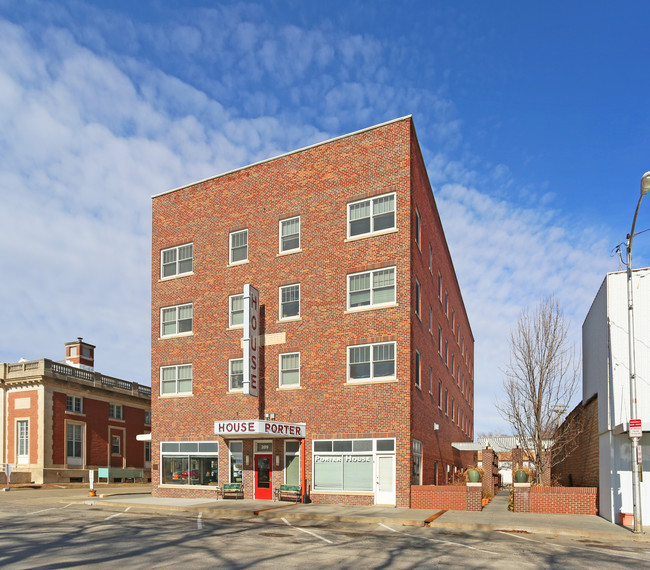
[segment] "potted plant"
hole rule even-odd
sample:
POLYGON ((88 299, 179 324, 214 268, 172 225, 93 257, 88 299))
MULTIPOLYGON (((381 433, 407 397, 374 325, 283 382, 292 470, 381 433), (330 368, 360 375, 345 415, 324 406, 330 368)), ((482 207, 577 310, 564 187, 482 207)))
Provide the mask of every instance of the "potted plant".
POLYGON ((484 471, 481 467, 477 466, 468 466, 465 472, 465 476, 466 482, 470 482, 475 483, 480 481, 484 473, 484 471))
POLYGON ((528 482, 531 474, 531 471, 525 467, 520 465, 516 467, 514 475, 516 483, 524 483, 528 482))

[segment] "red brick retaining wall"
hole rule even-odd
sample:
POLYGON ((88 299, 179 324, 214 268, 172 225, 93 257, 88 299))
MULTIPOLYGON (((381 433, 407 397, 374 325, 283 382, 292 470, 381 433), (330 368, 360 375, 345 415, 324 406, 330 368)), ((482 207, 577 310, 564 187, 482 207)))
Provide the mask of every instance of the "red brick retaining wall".
POLYGON ((467 500, 468 488, 465 486, 455 486, 449 485, 439 486, 427 485, 425 486, 411 486, 411 508, 432 509, 467 510, 467 500))
POLYGON ((517 512, 598 515, 597 501, 597 487, 530 487, 526 485, 515 485, 515 496, 514 507, 517 512))

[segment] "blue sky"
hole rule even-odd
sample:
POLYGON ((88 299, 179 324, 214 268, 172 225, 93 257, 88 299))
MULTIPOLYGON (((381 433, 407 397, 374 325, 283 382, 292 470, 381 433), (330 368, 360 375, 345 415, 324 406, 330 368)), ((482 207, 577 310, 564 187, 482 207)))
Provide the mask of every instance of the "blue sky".
MULTIPOLYGON (((401 116, 412 113, 476 339, 476 432, 507 430, 494 410, 508 356, 507 337, 521 310, 554 293, 565 308, 579 354, 580 328, 605 273, 621 267, 611 251, 629 232, 642 174, 650 168, 650 87, 648 33, 650 6, 643 2, 338 2, 54 2, 0 0, 0 295, 3 308, 0 331, 0 361, 14 362, 21 358, 63 358, 63 343, 81 336, 97 346, 97 370, 112 375, 149 384, 150 197, 162 191, 401 116)), ((635 267, 649 264, 650 239, 646 233, 635 240, 635 267)), ((637 229, 650 228, 650 204, 643 204, 637 229)))

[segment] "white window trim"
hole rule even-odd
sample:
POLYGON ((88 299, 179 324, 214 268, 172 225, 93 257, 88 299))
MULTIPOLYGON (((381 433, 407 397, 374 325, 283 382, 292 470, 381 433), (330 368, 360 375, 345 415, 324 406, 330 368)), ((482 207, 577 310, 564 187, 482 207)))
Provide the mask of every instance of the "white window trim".
POLYGON ((65 447, 66 465, 85 465, 85 423, 72 421, 65 421, 65 447), (68 450, 68 425, 79 426, 81 429, 81 456, 77 457, 69 455, 68 450))
POLYGON ((229 233, 229 265, 238 265, 248 263, 249 260, 250 246, 248 228, 239 230, 233 231, 229 233), (247 239, 246 252, 246 258, 238 261, 233 261, 233 236, 241 233, 246 232, 247 239))
POLYGON ((295 283, 291 284, 283 285, 278 288, 278 321, 286 321, 297 320, 301 319, 302 304, 301 291, 301 283, 295 283), (298 314, 286 317, 282 317, 282 290, 286 288, 293 287, 298 286, 298 314))
POLYGON ((72 395, 66 395, 66 413, 71 414, 82 415, 84 414, 83 407, 83 397, 76 396, 72 395), (68 409, 67 402, 69 397, 73 399, 73 408, 75 407, 74 404, 77 399, 80 403, 80 411, 77 411, 73 409, 72 410, 68 409))
POLYGON ((282 353, 278 355, 278 382, 279 388, 286 390, 300 388, 301 384, 301 353, 298 351, 293 351, 295 352, 282 353), (283 371, 282 368, 282 357, 290 355, 298 355, 298 384, 293 384, 283 385, 282 380, 283 371))
POLYGON ((192 395, 193 393, 193 386, 194 382, 193 375, 193 367, 192 363, 184 363, 182 364, 161 366, 159 374, 160 382, 160 393, 161 397, 170 397, 192 395), (188 392, 178 392, 178 368, 182 366, 188 366, 192 367, 192 389, 188 392), (176 391, 168 393, 163 393, 163 370, 169 368, 176 368, 176 391))
POLYGON ((397 197, 396 192, 390 192, 384 194, 367 197, 362 199, 347 203, 346 210, 347 214, 346 227, 346 236, 347 240, 354 240, 372 236, 382 235, 387 233, 391 233, 397 231, 397 197), (371 226, 373 225, 372 206, 373 200, 386 197, 391 195, 394 197, 394 226, 391 228, 387 228, 383 230, 375 231, 371 230, 370 232, 352 236, 350 233, 350 207, 363 202, 370 201, 371 203, 371 226))
POLYGON ((193 309, 193 303, 182 303, 182 304, 163 307, 160 310, 160 338, 166 338, 164 339, 179 337, 189 336, 193 335, 194 316, 193 309), (178 331, 178 309, 187 306, 192 306, 192 330, 183 332, 178 332, 171 334, 163 334, 163 311, 167 309, 171 309, 173 308, 177 309, 176 326, 178 331))
POLYGON ((15 424, 16 449, 15 450, 16 464, 22 465, 26 465, 30 463, 30 420, 27 418, 17 418, 15 424), (20 454, 21 447, 21 431, 19 427, 21 423, 26 423, 26 437, 22 439, 26 440, 26 446, 27 454, 20 454))
POLYGON ((109 406, 109 419, 112 420, 120 421, 124 421, 124 412, 123 405, 121 404, 114 404, 110 403, 109 406), (119 409, 120 411, 119 416, 121 417, 116 417, 111 415, 111 406, 115 409, 119 409))
POLYGON ((346 311, 353 312, 363 311, 375 308, 392 307, 397 306, 397 270, 395 265, 352 273, 347 275, 346 284, 346 311), (383 271, 393 269, 394 273, 394 301, 383 303, 374 303, 374 297, 372 285, 373 273, 383 271), (361 275, 370 273, 371 285, 370 291, 371 297, 371 304, 358 307, 350 307, 350 278, 356 276, 361 275))
POLYGON ((278 221, 278 249, 279 255, 283 255, 302 251, 301 246, 301 233, 302 229, 301 216, 293 216, 288 218, 283 219, 278 221), (298 247, 290 249, 282 250, 282 226, 283 222, 287 222, 295 219, 297 219, 299 228, 298 235, 298 247))
MULTIPOLYGON (((388 342, 367 343, 354 345, 348 345, 346 349, 346 381, 350 384, 357 384, 381 382, 391 382, 397 380, 397 358, 396 341, 390 341, 388 342), (371 360, 371 377, 357 380, 350 378, 350 348, 359 348, 368 346, 373 347, 377 345, 384 345, 386 344, 392 344, 394 348, 394 374, 391 376, 379 377, 375 378, 372 374, 374 367, 371 360)), ((371 347, 371 358, 373 352, 371 347)))
POLYGON ((238 294, 230 295, 228 299, 228 320, 230 329, 243 329, 243 323, 238 325, 232 323, 232 299, 235 297, 243 297, 243 293, 238 294))
POLYGON ((190 275, 194 273, 193 269, 190 271, 182 272, 178 272, 179 261, 178 256, 178 250, 183 247, 192 245, 192 269, 194 266, 194 259, 193 242, 188 242, 180 245, 161 249, 160 254, 160 280, 166 280, 173 279, 190 275), (163 276, 164 269, 163 264, 164 253, 167 251, 173 250, 177 250, 177 255, 176 262, 177 272, 172 275, 167 276, 163 276))
POLYGON ((415 353, 415 378, 414 376, 415 382, 415 386, 421 391, 422 376, 421 378, 421 354, 416 348, 415 353))
POLYGON ((242 361, 243 363, 243 358, 233 358, 228 360, 228 391, 234 393, 243 393, 243 385, 242 388, 232 388, 231 385, 231 375, 232 367, 231 363, 235 361, 242 361))

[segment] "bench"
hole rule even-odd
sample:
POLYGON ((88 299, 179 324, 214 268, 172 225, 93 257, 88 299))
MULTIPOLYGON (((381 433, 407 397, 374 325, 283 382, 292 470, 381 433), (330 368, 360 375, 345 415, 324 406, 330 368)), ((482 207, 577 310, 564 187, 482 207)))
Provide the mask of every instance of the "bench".
POLYGON ((225 483, 221 488, 217 489, 217 494, 218 498, 224 499, 228 497, 239 499, 244 499, 243 487, 243 483, 225 483))
POLYGON ((144 469, 120 468, 114 468, 98 468, 97 482, 99 483, 101 479, 105 478, 107 484, 111 482, 111 479, 133 479, 134 482, 138 478, 145 482, 144 477, 144 469))
POLYGON ((296 502, 302 502, 302 496, 301 492, 302 490, 300 485, 293 485, 283 484, 275 489, 274 494, 274 500, 292 500, 296 502))

